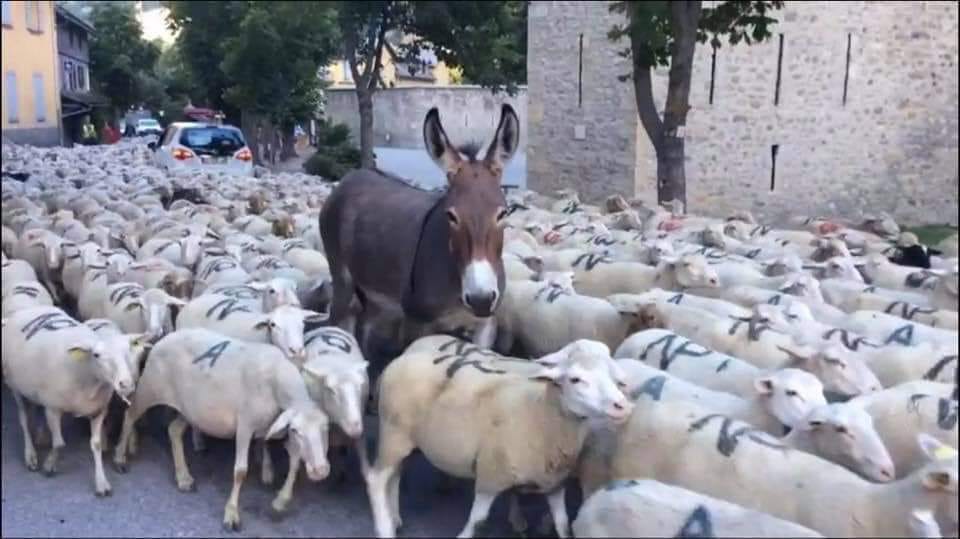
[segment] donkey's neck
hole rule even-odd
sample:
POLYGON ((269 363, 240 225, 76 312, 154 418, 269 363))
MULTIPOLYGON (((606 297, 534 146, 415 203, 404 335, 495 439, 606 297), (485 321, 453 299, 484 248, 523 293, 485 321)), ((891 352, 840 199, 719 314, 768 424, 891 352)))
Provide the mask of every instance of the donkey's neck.
POLYGON ((409 284, 404 293, 402 303, 405 314, 421 321, 431 321, 451 310, 460 304, 461 288, 457 262, 450 248, 451 241, 448 221, 444 211, 446 196, 442 196, 424 218, 412 266, 409 284))

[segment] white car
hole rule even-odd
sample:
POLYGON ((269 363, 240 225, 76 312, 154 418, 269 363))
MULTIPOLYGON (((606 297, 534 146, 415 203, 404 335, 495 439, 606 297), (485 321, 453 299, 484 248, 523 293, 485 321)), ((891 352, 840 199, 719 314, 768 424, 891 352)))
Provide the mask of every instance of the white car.
POLYGON ((150 142, 149 147, 155 151, 155 159, 158 166, 168 171, 195 169, 207 171, 218 171, 236 175, 253 176, 253 155, 246 143, 242 132, 234 126, 191 122, 176 122, 169 125, 163 133, 158 142, 150 142))
POLYGON ((141 118, 136 121, 134 129, 137 136, 154 135, 159 135, 163 132, 163 128, 157 120, 152 118, 141 118))

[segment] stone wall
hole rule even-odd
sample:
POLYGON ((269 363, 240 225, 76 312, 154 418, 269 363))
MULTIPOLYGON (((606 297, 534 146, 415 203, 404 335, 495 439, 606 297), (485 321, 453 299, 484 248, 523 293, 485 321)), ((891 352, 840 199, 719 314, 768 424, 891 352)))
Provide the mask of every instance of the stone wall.
MULTIPOLYGON (((774 221, 795 213, 854 214, 884 210, 906 223, 958 222, 958 5, 952 2, 788 2, 775 16, 780 20, 773 39, 758 45, 721 46, 716 55, 713 103, 709 99, 712 52, 710 46, 699 46, 695 59, 690 111, 686 128, 688 203, 690 211, 717 214, 745 208, 774 221), (774 104, 780 35, 784 36, 779 102, 774 104), (778 145, 775 180, 771 189, 772 149, 778 145), (845 76, 848 82, 846 102, 842 99, 845 76), (847 64, 848 35, 851 61, 847 64)), ((621 60, 607 60, 623 45, 592 37, 606 32, 612 17, 601 3, 549 2, 530 16, 529 45, 530 150, 528 154, 528 181, 535 189, 574 184, 590 199, 633 187, 633 193, 655 201, 655 161, 653 149, 636 116, 632 86, 615 78, 626 70, 621 60), (635 146, 597 143, 568 145, 565 151, 542 148, 541 139, 570 135, 576 124, 586 125, 587 141, 614 131, 623 136, 636 129, 635 146), (584 115, 573 115, 564 103, 576 102, 577 40, 581 32, 591 37, 584 49, 584 65, 592 68, 591 77, 583 76, 584 115), (533 121, 540 104, 550 112, 533 121), (604 165, 572 168, 571 163, 595 163, 604 165), (633 176, 625 166, 636 162, 633 176)), ((653 89, 658 107, 664 104, 667 71, 657 70, 653 89)))
MULTIPOLYGON (((489 142, 499 120, 501 105, 506 102, 513 106, 519 117, 521 125, 520 152, 525 148, 527 137, 527 101, 524 87, 513 97, 502 94, 493 95, 489 90, 469 85, 456 86, 438 86, 402 87, 378 90, 374 97, 374 137, 376 146, 423 149, 422 127, 424 118, 428 110, 435 105, 439 108, 442 124, 452 142, 459 144, 475 139, 485 144, 489 142)), ((360 121, 356 95, 354 89, 328 89, 326 93, 326 115, 336 122, 342 122, 350 127, 352 136, 358 141, 360 121)))

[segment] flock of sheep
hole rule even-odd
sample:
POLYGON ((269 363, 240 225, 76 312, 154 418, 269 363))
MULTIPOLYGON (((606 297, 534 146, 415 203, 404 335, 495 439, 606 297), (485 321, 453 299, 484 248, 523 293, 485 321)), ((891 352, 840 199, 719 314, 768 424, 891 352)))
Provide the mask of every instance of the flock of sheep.
MULTIPOLYGON (((856 222, 801 217, 781 228, 760 225, 747 213, 712 219, 611 196, 602 207, 585 204, 570 190, 547 196, 524 190, 509 193, 502 257, 509 283, 496 311, 496 343, 491 351, 461 338, 470 320, 456 320, 393 332, 404 347, 372 385, 369 376, 370 344, 324 322, 330 295, 329 271, 318 227, 318 214, 332 186, 302 174, 263 174, 253 179, 198 172, 169 175, 152 166, 150 150, 133 140, 114 145, 57 149, 3 145, 2 375, 15 400, 29 470, 57 471, 63 413, 90 419, 96 495, 112 492, 102 460, 107 422, 123 423, 111 459, 122 473, 140 445, 136 426, 149 408, 162 404, 173 409, 168 427, 177 489, 194 489, 182 442, 188 426, 197 449, 206 435, 237 440, 233 486, 223 514, 226 529, 240 528, 239 493, 247 474, 250 443, 256 442, 264 482, 275 479, 266 440, 282 438, 291 463, 271 507, 281 513, 290 503, 300 463, 314 482, 331 474, 330 449, 348 447, 358 452, 378 536, 392 537, 401 526, 399 485, 402 462, 415 448, 450 475, 476 479, 474 504, 461 536, 473 536, 499 492, 537 492, 546 496, 553 525, 560 537, 713 536, 956 536, 958 532, 958 279, 956 237, 946 242, 928 270, 891 263, 900 229, 885 215, 856 222), (379 421, 376 453, 368 459, 363 418, 372 398, 379 421), (578 482, 585 501, 570 524, 564 498, 572 479, 578 482), (49 437, 50 450, 41 462, 35 444, 49 437)), ((513 497, 510 520, 523 528, 513 497)))

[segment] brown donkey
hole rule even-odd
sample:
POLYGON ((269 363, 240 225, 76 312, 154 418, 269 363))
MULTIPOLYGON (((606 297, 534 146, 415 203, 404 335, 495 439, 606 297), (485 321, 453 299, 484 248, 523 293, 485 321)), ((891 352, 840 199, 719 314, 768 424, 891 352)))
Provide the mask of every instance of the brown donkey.
POLYGON ((465 310, 480 319, 473 341, 488 348, 494 343, 496 324, 492 317, 505 288, 505 277, 501 256, 507 203, 499 186, 504 168, 519 146, 519 120, 511 107, 504 104, 498 128, 485 156, 481 160, 473 153, 455 148, 446 137, 436 107, 427 112, 423 128, 424 143, 430 156, 447 175, 448 189, 441 193, 420 190, 377 170, 356 170, 347 174, 326 200, 318 220, 333 282, 330 322, 353 332, 355 328, 355 313, 350 312, 355 296, 361 312, 387 312, 418 323, 427 323, 465 310))

